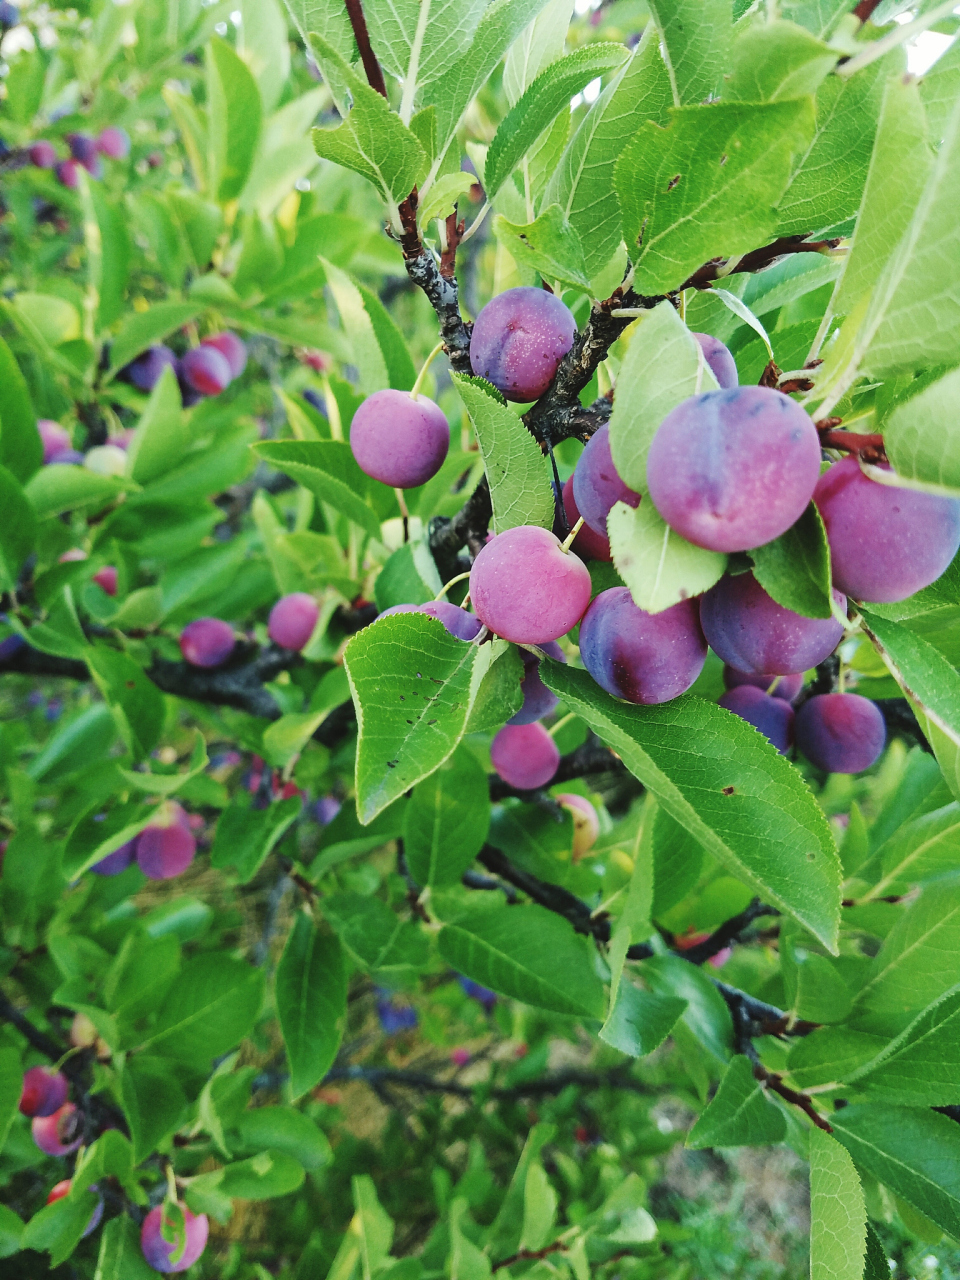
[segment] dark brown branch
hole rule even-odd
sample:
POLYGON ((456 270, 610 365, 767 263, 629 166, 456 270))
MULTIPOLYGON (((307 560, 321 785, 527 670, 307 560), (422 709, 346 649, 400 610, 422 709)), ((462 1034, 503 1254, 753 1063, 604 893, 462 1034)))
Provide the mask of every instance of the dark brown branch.
POLYGON ((445 582, 465 568, 456 560, 460 549, 466 546, 472 558, 478 554, 485 541, 492 516, 492 506, 488 481, 485 475, 463 507, 453 518, 435 517, 430 524, 429 547, 445 582))
POLYGON ((707 938, 683 951, 684 957, 693 964, 702 965, 729 945, 739 940, 741 935, 752 922, 762 916, 778 916, 780 911, 761 902, 758 898, 754 898, 744 910, 724 923, 707 938))
MULTIPOLYGON (((551 780, 551 784, 567 781, 593 774, 602 773, 628 774, 628 772, 620 759, 593 734, 582 745, 561 758, 556 774, 551 780)), ((490 776, 490 795, 492 800, 500 800, 512 795, 530 799, 536 792, 518 790, 495 775, 490 776)))
POLYGON ((793 254, 809 252, 822 253, 835 248, 840 244, 840 239, 807 242, 804 233, 780 238, 742 256, 730 271, 728 259, 720 258, 713 259, 699 268, 680 286, 680 290, 689 288, 702 289, 709 288, 712 282, 720 278, 745 273, 757 273, 773 265, 782 258, 793 254))
POLYGON ((388 96, 382 71, 372 47, 362 6, 361 0, 345 0, 345 5, 358 48, 369 86, 386 98, 388 96))
POLYGON ((556 1252, 567 1252, 568 1246, 560 1241, 556 1241, 538 1250, 522 1249, 510 1256, 494 1264, 491 1269, 493 1273, 521 1261, 531 1261, 540 1260, 556 1252))
MULTIPOLYGON (((576 932, 592 937, 600 943, 608 943, 610 936, 609 918, 605 916, 594 916, 589 905, 563 887, 546 882, 514 865, 501 851, 488 844, 483 847, 478 855, 478 860, 487 870, 523 892, 536 903, 561 916, 570 923, 576 932)), ((647 947, 647 954, 653 953, 647 947)))
MULTIPOLYGON (((869 434, 838 430, 831 426, 820 430, 820 442, 822 447, 836 449, 859 454, 866 462, 885 462, 886 458, 883 435, 875 433, 869 434)), ((828 418, 825 422, 834 422, 828 418)))
POLYGON ((786 1101, 802 1110, 817 1127, 831 1135, 833 1131, 832 1127, 816 1109, 810 1097, 783 1084, 781 1075, 768 1070, 757 1062, 753 1069, 754 1077, 786 1101))
POLYGON ((879 5, 882 0, 861 0, 853 11, 853 15, 863 23, 869 20, 875 10, 879 5))
MULTIPOLYGON (((469 353, 471 327, 465 323, 460 313, 458 287, 455 274, 444 275, 432 251, 422 246, 418 238, 407 246, 404 242, 412 233, 405 228, 402 244, 406 271, 411 281, 423 291, 437 315, 440 335, 453 372, 472 375, 469 353)), ((412 225, 416 231, 415 213, 412 225)), ((401 205, 401 217, 405 210, 401 205)))
POLYGON ((470 1086, 451 1080, 442 1080, 423 1072, 396 1068, 353 1065, 331 1068, 324 1080, 324 1084, 340 1081, 359 1081, 374 1086, 386 1084, 407 1087, 422 1092, 454 1095, 464 1099, 489 1098, 499 1101, 514 1101, 521 1098, 556 1096, 572 1085, 592 1090, 609 1087, 645 1094, 653 1093, 652 1087, 628 1075, 629 1064, 603 1073, 574 1070, 561 1070, 541 1078, 506 1087, 488 1087, 483 1084, 470 1086))

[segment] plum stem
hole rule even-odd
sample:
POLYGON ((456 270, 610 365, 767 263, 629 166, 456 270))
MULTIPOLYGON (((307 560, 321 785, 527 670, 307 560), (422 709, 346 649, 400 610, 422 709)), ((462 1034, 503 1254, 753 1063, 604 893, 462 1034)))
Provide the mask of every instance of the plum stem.
POLYGON ((561 545, 561 549, 565 554, 569 552, 572 544, 584 523, 584 518, 581 516, 570 531, 567 537, 561 545))
POLYGON ((576 712, 569 712, 554 724, 548 731, 551 737, 555 737, 562 728, 568 723, 575 718, 576 712))
POLYGON ((452 578, 447 582, 443 586, 434 598, 436 600, 442 599, 447 593, 452 586, 470 577, 470 571, 466 571, 452 578))
POLYGON ((416 401, 421 389, 427 373, 432 362, 444 349, 444 343, 441 339, 431 351, 424 362, 409 393, 411 400, 416 401))
POLYGON ((404 543, 409 542, 409 511, 405 499, 403 490, 395 486, 394 490, 401 514, 403 526, 403 537, 404 543))

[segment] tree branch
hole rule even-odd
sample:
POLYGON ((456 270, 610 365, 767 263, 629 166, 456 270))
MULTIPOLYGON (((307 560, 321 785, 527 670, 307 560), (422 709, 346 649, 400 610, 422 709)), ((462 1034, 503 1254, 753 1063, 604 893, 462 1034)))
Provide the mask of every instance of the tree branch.
POLYGON ((563 1241, 556 1241, 538 1250, 521 1249, 516 1253, 493 1264, 491 1270, 495 1272, 521 1261, 533 1261, 540 1260, 556 1252, 568 1252, 568 1247, 563 1241))
MULTIPOLYGON (((618 756, 595 736, 591 735, 587 740, 573 751, 562 757, 550 785, 598 773, 614 773, 632 777, 618 756)), ((523 791, 511 786, 494 774, 490 776, 489 786, 491 799, 498 800, 513 796, 529 799, 538 793, 534 791, 523 791)), ((637 783, 638 793, 642 792, 642 785, 637 783)))
POLYGON ((740 936, 754 920, 764 915, 779 916, 778 910, 763 903, 755 897, 744 910, 721 925, 706 939, 686 949, 682 953, 687 960, 696 965, 702 965, 729 945, 740 940, 740 936))
POLYGON ((371 88, 386 98, 388 96, 382 71, 372 47, 362 6, 361 0, 345 0, 345 5, 358 48, 366 77, 371 88))
POLYGON ((465 568, 458 561, 458 554, 461 548, 466 546, 472 558, 476 557, 485 542, 492 517, 492 505, 488 481, 485 475, 459 512, 451 519, 443 517, 434 517, 430 524, 429 547, 442 578, 447 581, 465 568))
POLYGON ((429 1093, 447 1094, 466 1099, 475 1099, 478 1095, 500 1101, 514 1101, 520 1098, 554 1096, 573 1086, 594 1089, 609 1087, 645 1094, 654 1093, 652 1087, 628 1075, 630 1063, 605 1072, 591 1072, 572 1069, 558 1071, 544 1077, 507 1087, 487 1087, 484 1083, 471 1086, 451 1080, 443 1080, 423 1072, 386 1067, 369 1067, 354 1065, 332 1068, 323 1080, 324 1084, 340 1081, 360 1081, 374 1087, 390 1084, 429 1093))

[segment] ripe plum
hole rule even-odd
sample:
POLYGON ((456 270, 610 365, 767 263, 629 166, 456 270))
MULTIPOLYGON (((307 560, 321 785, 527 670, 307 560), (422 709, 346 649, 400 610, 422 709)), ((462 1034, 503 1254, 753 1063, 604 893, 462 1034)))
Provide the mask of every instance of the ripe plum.
POLYGON ((744 684, 729 690, 719 700, 719 705, 747 721, 762 733, 782 755, 793 742, 795 713, 791 705, 782 699, 771 696, 752 685, 744 684))
MULTIPOLYGON (((163 1234, 165 1205, 155 1206, 145 1217, 141 1231, 141 1247, 144 1257, 150 1266, 162 1273, 183 1272, 193 1265, 203 1253, 207 1243, 209 1227, 207 1215, 201 1214, 195 1215, 181 1202, 179 1207, 183 1215, 183 1236, 176 1240, 165 1240, 163 1234), (177 1261, 172 1261, 182 1245, 182 1252, 177 1261)), ((172 1223, 167 1219, 167 1234, 172 1237, 174 1233, 172 1223)))
POLYGON ((179 643, 184 659, 193 666, 208 668, 219 666, 230 656, 235 646, 234 630, 223 620, 210 617, 203 617, 194 620, 183 629, 179 643))
MULTIPOLYGON (((737 669, 755 674, 774 673, 784 675, 801 673, 815 666, 831 654, 843 636, 843 625, 835 618, 815 619, 802 616, 776 603, 760 585, 752 573, 724 576, 700 600, 701 623, 708 642, 722 660, 737 669)), ((845 598, 834 591, 834 597, 841 610, 846 608, 845 598)))
POLYGON ((420 394, 415 401, 407 391, 385 389, 367 397, 355 413, 350 430, 350 445, 357 463, 365 474, 393 487, 404 489, 420 486, 436 474, 447 455, 450 439, 449 426, 443 412, 435 402, 420 394))
MULTIPOLYGON (((610 545, 607 536, 598 534, 584 521, 572 544, 572 550, 583 559, 591 559, 608 562, 612 559, 610 545)), ((564 485, 562 492, 562 500, 568 523, 572 530, 581 517, 573 492, 574 477, 570 476, 564 485)))
POLYGON ((283 648, 298 652, 302 650, 310 639, 319 617, 319 609, 313 597, 303 592, 295 592, 281 598, 273 607, 270 613, 268 623, 268 632, 270 639, 283 648))
POLYGON ((474 324, 470 345, 470 359, 473 372, 496 386, 509 401, 526 402, 538 399, 548 388, 562 359, 572 347, 577 331, 574 315, 556 295, 528 285, 510 289, 492 299, 481 311, 474 324))
POLYGON ((810 697, 799 709, 796 716, 796 742, 799 749, 813 764, 830 773, 854 774, 870 768, 883 752, 886 736, 885 721, 875 703, 862 696, 846 693, 834 693, 810 697))
POLYGON ((609 694, 638 704, 651 705, 668 701, 682 694, 693 684, 703 667, 707 651, 695 600, 682 601, 659 613, 650 614, 636 606, 627 587, 605 590, 593 600, 581 623, 579 640, 581 657, 588 672, 609 694))
POLYGON ((552 737, 540 723, 517 725, 507 724, 495 736, 491 745, 491 761, 495 770, 503 781, 519 790, 533 790, 547 785, 556 773, 560 758, 559 751, 552 737))
MULTIPOLYGON (((544 684, 540 677, 540 658, 528 650, 520 648, 519 654, 524 666, 524 673, 521 679, 521 686, 524 698, 521 708, 507 723, 513 725, 529 724, 552 713, 558 704, 558 699, 544 684)), ((540 646, 549 656, 560 662, 566 661, 563 651, 554 640, 540 646)))
POLYGON ((607 515, 616 502, 621 501, 634 508, 639 505, 640 495, 628 487, 617 472, 613 462, 609 439, 609 424, 604 424, 590 439, 579 458, 573 478, 573 494, 576 505, 586 524, 596 535, 607 537, 607 515))
POLYGON ((470 576, 471 598, 478 617, 496 634, 515 643, 538 644, 558 639, 579 621, 590 600, 591 584, 589 572, 577 556, 563 550, 560 542, 552 532, 536 526, 519 526, 497 535, 482 548, 473 565, 470 576))

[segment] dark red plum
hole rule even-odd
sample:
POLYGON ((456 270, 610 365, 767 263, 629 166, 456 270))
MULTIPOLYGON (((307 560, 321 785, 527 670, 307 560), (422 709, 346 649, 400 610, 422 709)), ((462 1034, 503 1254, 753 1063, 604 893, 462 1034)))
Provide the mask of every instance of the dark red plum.
MULTIPOLYGON (((524 674, 520 681, 524 700, 521 708, 507 723, 511 725, 520 725, 529 724, 550 714, 556 709, 558 702, 556 695, 544 684, 540 676, 540 658, 526 649, 520 649, 519 653, 524 667, 524 674)), ((557 642, 547 642, 540 646, 552 659, 561 662, 567 661, 563 652, 557 642)))
POLYGON ((737 367, 733 356, 724 343, 711 335, 697 332, 691 333, 703 352, 705 361, 714 375, 721 390, 736 388, 739 383, 737 367))
MULTIPOLYGON (((83 1232, 82 1238, 89 1236, 99 1225, 102 1219, 104 1206, 102 1197, 97 1194, 96 1186, 90 1186, 83 1194, 90 1196, 94 1201, 89 1222, 83 1232)), ((69 1178, 59 1182, 51 1189, 46 1201, 48 1205, 66 1197, 70 1193, 72 1182, 69 1178)))
POLYGON ((187 351, 180 362, 180 370, 183 379, 189 387, 203 396, 218 396, 231 382, 231 372, 229 363, 226 357, 214 347, 206 346, 198 346, 187 351))
POLYGON ((882 753, 886 738, 885 721, 875 703, 859 695, 846 693, 812 696, 799 709, 796 716, 796 743, 799 749, 814 765, 830 773, 854 774, 870 768, 882 753))
POLYGON ((48 419, 37 419, 37 429, 43 445, 43 462, 48 465, 57 455, 72 448, 72 439, 69 431, 58 423, 48 419))
POLYGON ((46 140, 40 140, 31 146, 28 153, 31 164, 41 169, 53 169, 57 162, 57 151, 53 144, 46 140))
POLYGON ((491 745, 491 761, 495 770, 503 781, 519 790, 532 790, 547 785, 556 773, 560 758, 559 750, 547 730, 539 723, 518 725, 507 724, 495 736, 491 745))
POLYGON ((851 455, 832 465, 820 478, 813 496, 824 522, 831 551, 834 580, 839 588, 857 600, 881 603, 901 601, 938 579, 956 555, 960 542, 960 501, 901 487, 886 486, 863 474, 856 457, 851 455))
POLYGON ((719 705, 747 721, 763 734, 782 755, 793 743, 795 714, 791 705, 782 699, 770 696, 754 686, 747 684, 732 688, 719 699, 719 705))
POLYGON ((118 875, 127 869, 134 861, 136 850, 136 840, 130 840, 114 852, 93 865, 90 869, 94 874, 108 877, 118 875))
POLYGON ((100 153, 111 159, 118 160, 125 159, 130 153, 130 137, 124 129, 114 126, 109 126, 102 130, 96 141, 96 146, 100 153))
POLYGON ((68 1094, 68 1081, 60 1072, 43 1066, 34 1066, 24 1073, 19 1109, 22 1114, 29 1117, 50 1117, 65 1104, 68 1094))
POLYGON ((420 486, 436 474, 448 454, 450 437, 449 426, 442 410, 430 399, 419 394, 415 401, 407 391, 385 389, 368 396, 355 413, 350 430, 350 444, 356 461, 364 473, 392 487, 404 489, 420 486))
POLYGON ((82 1125, 76 1108, 73 1103, 68 1102, 50 1115, 34 1117, 31 1126, 32 1136, 37 1146, 49 1156, 63 1156, 78 1150, 83 1140, 82 1125))
POLYGON ((572 347, 577 330, 573 314, 558 297, 544 290, 527 285, 508 290, 494 298, 482 309, 474 324, 470 346, 470 360, 474 374, 484 378, 498 388, 509 401, 526 402, 538 399, 548 388, 562 359, 572 347))
MULTIPOLYGON (((700 619, 708 643, 724 662, 737 669, 759 675, 773 673, 783 675, 801 673, 815 666, 831 654, 843 636, 844 628, 836 618, 818 619, 804 617, 776 603, 760 585, 751 572, 737 575, 726 575, 700 598, 700 619)), ((841 611, 846 609, 845 598, 835 591, 834 597, 841 611)))
POLYGON ((201 346, 213 348, 220 352, 226 359, 230 368, 232 378, 236 379, 244 372, 248 358, 246 345, 237 335, 229 331, 225 331, 202 339, 201 346))
POLYGON ((602 537, 607 537, 607 515, 618 500, 635 509, 639 504, 640 495, 628 487, 617 472, 613 462, 609 440, 609 424, 604 424, 590 439, 579 458, 573 478, 573 495, 577 507, 591 531, 602 537))
POLYGON ((111 597, 115 597, 117 593, 118 579, 118 572, 115 566, 105 566, 93 575, 92 581, 98 584, 105 593, 111 597))
POLYGON ((658 512, 672 529, 696 545, 719 552, 744 551, 779 537, 800 518, 810 501, 819 476, 821 452, 817 430, 810 416, 786 395, 766 387, 750 386, 709 392, 687 398, 663 420, 652 442, 646 463, 649 494, 658 512))
POLYGON ((182 1202, 179 1207, 183 1215, 183 1233, 179 1239, 174 1239, 175 1232, 172 1220, 166 1222, 166 1233, 171 1239, 164 1239, 164 1206, 156 1206, 145 1217, 141 1231, 141 1247, 143 1255, 150 1266, 162 1273, 184 1272, 195 1263, 203 1253, 207 1243, 209 1228, 208 1219, 205 1214, 194 1215, 182 1202), (179 1254, 177 1261, 172 1259, 179 1254))
POLYGON ((418 604, 402 604, 390 607, 382 612, 378 617, 383 617, 393 614, 418 612, 435 618, 443 624, 449 634, 460 640, 471 641, 481 632, 482 624, 477 616, 445 600, 436 600, 418 604))
MULTIPOLYGON (((608 537, 596 533, 584 522, 572 545, 572 550, 582 558, 608 562, 612 559, 608 537)), ((564 485, 562 492, 562 500, 568 523, 571 529, 576 525, 580 518, 581 514, 577 506, 573 491, 574 477, 570 476, 564 485)))
POLYGON ((496 634, 515 643, 539 645, 560 638, 580 620, 590 600, 591 584, 589 572, 577 555, 563 551, 561 543, 552 532, 536 526, 519 526, 497 535, 482 548, 471 570, 470 581, 471 601, 479 619, 496 634))
POLYGON ((188 624, 183 630, 180 637, 180 648, 185 660, 192 665, 207 668, 217 667, 225 662, 235 648, 235 638, 233 630, 228 623, 216 618, 202 617, 188 624))
POLYGON ((138 357, 124 367, 120 375, 140 391, 151 392, 165 369, 169 366, 176 371, 178 362, 173 350, 161 344, 150 347, 138 357))
POLYGON ((778 675, 774 673, 764 673, 744 672, 726 663, 723 670, 723 678, 726 689, 730 690, 744 686, 753 686, 774 697, 792 703, 803 687, 803 674, 778 675))
POLYGON ((626 587, 608 589, 594 599, 581 622, 579 637, 580 655, 588 672, 608 693, 635 703, 649 705, 666 702, 686 692, 698 677, 706 659, 707 646, 701 629, 696 600, 684 600, 657 614, 647 613, 636 605, 626 587))
POLYGON ((302 650, 310 639, 319 618, 319 608, 313 597, 302 591, 283 596, 273 607, 270 613, 268 623, 268 632, 270 639, 283 648, 298 652, 302 650))
POLYGON ((193 861, 196 849, 196 843, 192 832, 179 821, 175 819, 166 826, 147 826, 136 840, 136 858, 141 870, 151 880, 163 880, 174 878, 182 873, 193 861))

